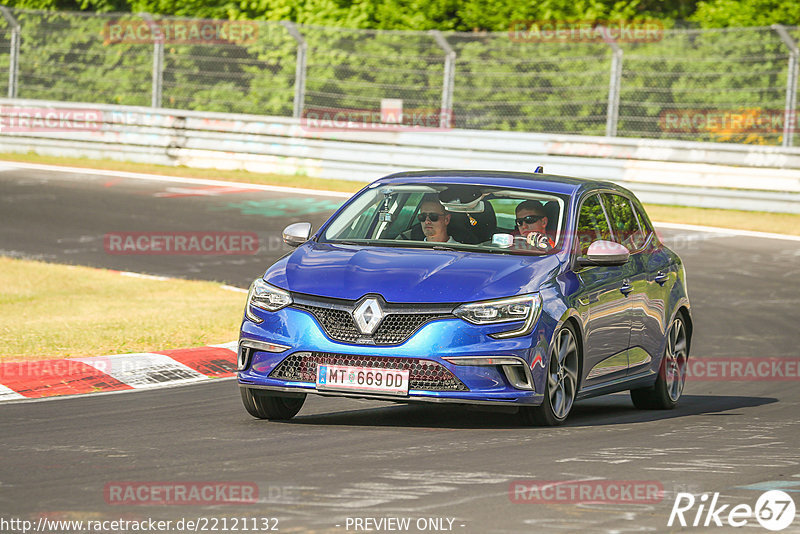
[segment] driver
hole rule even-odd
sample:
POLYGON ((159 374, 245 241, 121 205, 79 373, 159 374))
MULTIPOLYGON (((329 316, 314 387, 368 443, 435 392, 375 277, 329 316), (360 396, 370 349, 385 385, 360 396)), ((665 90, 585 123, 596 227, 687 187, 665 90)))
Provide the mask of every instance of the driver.
POLYGON ((451 216, 444 208, 438 200, 429 198, 423 200, 420 205, 417 217, 420 223, 425 236, 424 240, 432 242, 441 242, 458 243, 453 237, 449 236, 447 227, 450 221, 451 216))
POLYGON ((515 210, 516 218, 516 225, 521 237, 525 238, 526 243, 534 248, 547 250, 554 247, 555 243, 546 235, 546 229, 548 222, 548 218, 541 203, 534 200, 526 200, 517 205, 515 210))

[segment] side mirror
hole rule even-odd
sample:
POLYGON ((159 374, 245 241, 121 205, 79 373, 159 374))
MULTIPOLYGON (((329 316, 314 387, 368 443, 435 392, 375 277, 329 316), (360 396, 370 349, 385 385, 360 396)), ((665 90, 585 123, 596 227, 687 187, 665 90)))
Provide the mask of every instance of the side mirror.
POLYGON ((298 222, 300 223, 295 223, 288 226, 283 230, 282 237, 285 244, 296 247, 306 242, 311 237, 312 225, 307 222, 298 222))
POLYGON ((577 261, 579 266, 595 265, 602 266, 619 266, 624 264, 628 261, 630 254, 627 248, 619 243, 603 240, 599 240, 591 243, 588 249, 586 257, 579 257, 577 261))

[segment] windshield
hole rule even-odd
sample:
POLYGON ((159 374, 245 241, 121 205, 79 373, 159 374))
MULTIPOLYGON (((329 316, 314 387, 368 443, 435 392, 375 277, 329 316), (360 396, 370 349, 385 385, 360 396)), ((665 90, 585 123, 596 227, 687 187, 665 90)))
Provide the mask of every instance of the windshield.
POLYGON ((550 254, 560 249, 563 241, 566 197, 538 191, 458 184, 392 184, 369 188, 363 192, 332 220, 320 238, 321 242, 404 247, 430 247, 516 254, 550 254))

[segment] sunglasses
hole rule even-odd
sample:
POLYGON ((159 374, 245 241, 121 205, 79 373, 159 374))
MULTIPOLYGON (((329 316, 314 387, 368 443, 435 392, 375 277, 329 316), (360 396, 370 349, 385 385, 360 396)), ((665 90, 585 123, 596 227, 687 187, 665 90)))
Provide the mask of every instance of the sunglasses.
POLYGON ((524 224, 533 224, 545 217, 545 215, 530 215, 520 218, 516 218, 516 226, 522 226, 524 222, 524 224))
POLYGON ((426 219, 430 219, 430 221, 434 222, 438 222, 440 218, 444 216, 444 214, 437 213, 433 212, 421 212, 416 216, 420 222, 424 222, 426 219))

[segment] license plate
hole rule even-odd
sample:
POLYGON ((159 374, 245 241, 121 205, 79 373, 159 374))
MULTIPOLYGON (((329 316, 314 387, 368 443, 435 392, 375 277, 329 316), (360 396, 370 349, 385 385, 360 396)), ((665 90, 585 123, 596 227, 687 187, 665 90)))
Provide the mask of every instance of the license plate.
POLYGON ((358 367, 322 364, 317 366, 316 387, 320 390, 335 390, 379 393, 395 395, 408 395, 410 371, 406 370, 358 367))

